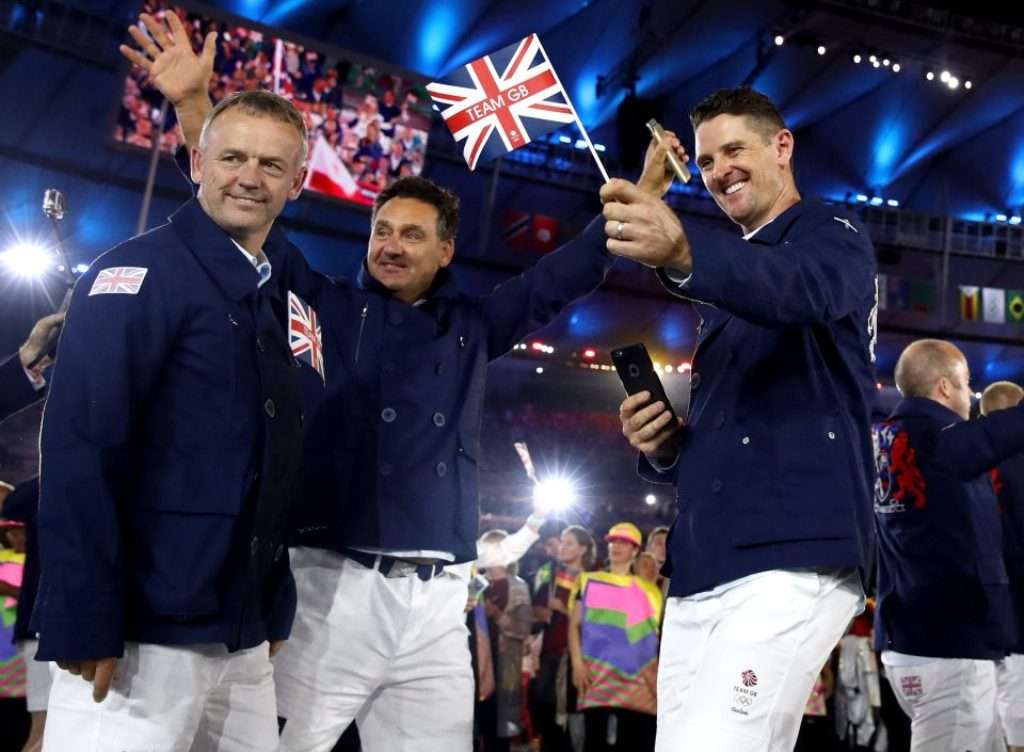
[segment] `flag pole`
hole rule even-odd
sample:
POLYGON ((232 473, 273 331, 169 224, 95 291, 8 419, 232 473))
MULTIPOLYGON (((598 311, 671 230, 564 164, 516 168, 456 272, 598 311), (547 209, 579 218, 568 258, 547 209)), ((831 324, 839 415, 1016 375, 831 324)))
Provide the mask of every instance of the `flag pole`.
POLYGON ((577 126, 581 133, 597 165, 605 183, 609 182, 610 178, 591 140, 587 131, 579 117, 575 109, 567 90, 561 83, 555 68, 546 52, 546 50, 538 36, 534 34, 537 39, 538 44, 560 89, 564 94, 577 126))

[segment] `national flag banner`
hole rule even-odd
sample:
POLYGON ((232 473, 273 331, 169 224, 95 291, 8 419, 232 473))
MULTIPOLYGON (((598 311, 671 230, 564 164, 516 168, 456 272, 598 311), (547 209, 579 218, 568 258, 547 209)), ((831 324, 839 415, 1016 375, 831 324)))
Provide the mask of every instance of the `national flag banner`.
POLYGON ((505 209, 502 214, 502 234, 505 245, 512 248, 525 249, 529 247, 530 234, 532 217, 530 213, 519 209, 505 209))
POLYGON ((289 343, 295 358, 308 364, 325 380, 325 369, 324 364, 321 326, 316 311, 293 292, 289 291, 288 296, 288 323, 289 343))
POLYGON ((980 287, 976 286, 959 285, 960 297, 960 316, 962 320, 969 321, 978 321, 980 317, 980 287))
POLYGON ((502 215, 502 233, 505 245, 511 248, 536 251, 542 253, 546 253, 555 249, 558 244, 560 223, 556 218, 536 213, 532 213, 517 209, 505 209, 502 215))
POLYGON ((340 156, 335 150, 322 136, 318 136, 314 144, 308 162, 305 187, 339 198, 367 205, 372 205, 374 196, 360 188, 344 164, 340 156))
POLYGON ((876 275, 876 296, 877 308, 880 310, 886 310, 888 307, 888 298, 887 275, 880 273, 876 275))
POLYGON ((531 34, 519 42, 466 64, 441 81, 428 84, 426 88, 457 142, 463 142, 463 155, 470 169, 521 147, 568 123, 577 123, 607 181, 607 175, 537 35, 531 34))
POLYGON ((983 320, 988 323, 994 323, 1001 324, 1006 323, 1006 291, 1000 288, 991 288, 985 287, 982 292, 982 302, 983 320))
POLYGON ((923 280, 913 280, 910 284, 911 288, 910 296, 911 308, 914 312, 927 313, 933 309, 935 300, 935 286, 932 282, 923 280))
POLYGON ((1020 290, 1006 290, 1006 304, 1007 318, 1010 323, 1024 323, 1024 291, 1020 290))
POLYGON ((90 289, 89 296, 105 294, 123 294, 138 295, 149 268, 141 267, 112 267, 99 271, 90 289))

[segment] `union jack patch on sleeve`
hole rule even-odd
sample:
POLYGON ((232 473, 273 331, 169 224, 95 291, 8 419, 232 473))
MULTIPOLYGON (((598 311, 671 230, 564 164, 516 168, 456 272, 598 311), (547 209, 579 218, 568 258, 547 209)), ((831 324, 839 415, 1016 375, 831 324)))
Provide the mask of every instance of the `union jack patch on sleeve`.
POLYGON ((139 293, 148 269, 144 267, 111 267, 100 271, 94 281, 88 296, 104 294, 126 294, 135 295, 139 293))
POLYGON ((314 308, 306 303, 293 292, 289 291, 288 296, 288 304, 289 316, 288 325, 289 343, 295 358, 308 364, 325 380, 325 372, 322 343, 321 328, 318 317, 314 308))

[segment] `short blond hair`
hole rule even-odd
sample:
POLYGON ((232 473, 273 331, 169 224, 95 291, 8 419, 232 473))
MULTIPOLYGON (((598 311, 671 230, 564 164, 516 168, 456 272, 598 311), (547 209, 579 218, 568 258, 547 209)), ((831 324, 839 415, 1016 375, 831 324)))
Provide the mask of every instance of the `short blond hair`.
POLYGON ((1012 382, 1006 381, 999 381, 988 386, 982 394, 980 402, 980 411, 983 416, 997 411, 1014 407, 1024 398, 1024 389, 1012 382))
POLYGON ((237 92, 223 99, 208 113, 201 130, 198 145, 201 152, 205 150, 210 126, 219 116, 232 109, 240 109, 248 115, 265 117, 294 127, 301 138, 300 164, 305 162, 308 149, 308 133, 303 116, 290 101, 281 96, 267 90, 253 90, 237 92))

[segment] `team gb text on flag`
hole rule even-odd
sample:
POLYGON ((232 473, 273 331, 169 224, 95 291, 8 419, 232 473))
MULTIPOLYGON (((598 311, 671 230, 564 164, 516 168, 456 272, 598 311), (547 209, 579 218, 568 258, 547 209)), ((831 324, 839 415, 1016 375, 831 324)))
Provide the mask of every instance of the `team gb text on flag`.
POLYGON ((463 155, 471 171, 481 160, 485 162, 525 145, 564 124, 576 121, 575 113, 536 34, 532 34, 521 41, 468 63, 441 82, 431 83, 426 87, 457 142, 464 140, 463 155))

